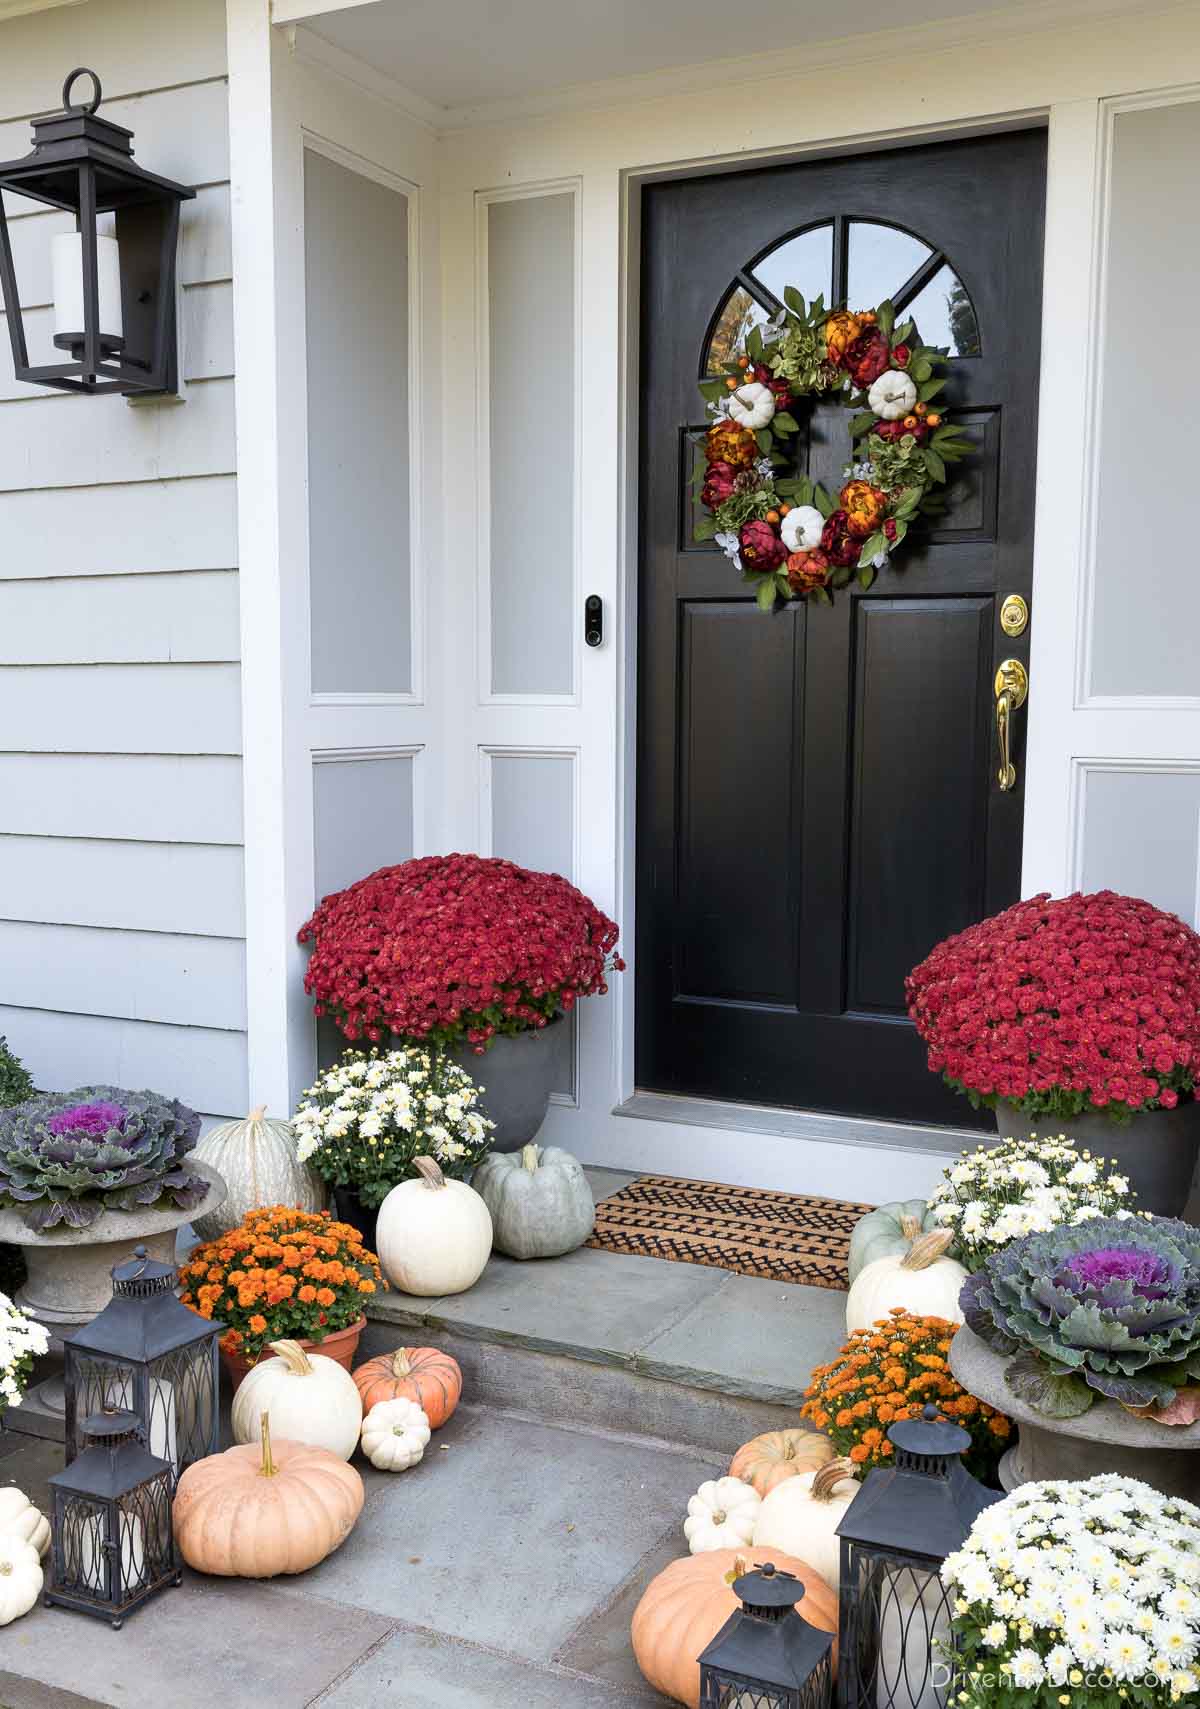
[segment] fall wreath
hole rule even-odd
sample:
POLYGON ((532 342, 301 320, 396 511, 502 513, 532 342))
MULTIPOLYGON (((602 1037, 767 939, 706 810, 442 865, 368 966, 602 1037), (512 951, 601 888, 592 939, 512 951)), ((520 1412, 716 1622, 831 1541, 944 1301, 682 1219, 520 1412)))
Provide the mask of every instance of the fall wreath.
POLYGON ((759 607, 770 612, 779 600, 803 598, 826 602, 854 576, 866 589, 918 518, 939 513, 948 467, 973 452, 973 442, 935 405, 946 379, 935 371, 948 360, 944 351, 917 343, 912 319, 896 324, 896 310, 887 300, 871 311, 826 310, 821 296, 810 304, 790 286, 778 316, 748 334, 744 354, 699 386, 713 420, 705 435, 697 478, 705 512, 695 530, 696 540, 714 540, 755 586, 759 607), (853 452, 836 497, 805 475, 785 474, 794 462, 788 448, 801 428, 793 410, 802 400, 841 394, 855 413, 848 424, 853 452))

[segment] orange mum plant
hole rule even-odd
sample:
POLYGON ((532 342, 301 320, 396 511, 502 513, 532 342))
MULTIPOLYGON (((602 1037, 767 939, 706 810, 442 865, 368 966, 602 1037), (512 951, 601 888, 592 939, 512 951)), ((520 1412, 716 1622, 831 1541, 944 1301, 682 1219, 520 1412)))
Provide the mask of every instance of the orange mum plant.
POLYGON ((872 1466, 888 1463, 894 1451, 885 1433, 893 1422, 919 1416, 926 1403, 933 1401, 942 1413, 968 1431, 973 1445, 964 1458, 968 1469, 983 1482, 994 1481, 995 1467, 1011 1433, 1010 1419, 966 1392, 950 1372, 947 1356, 957 1326, 941 1318, 912 1316, 901 1307, 897 1307, 870 1327, 854 1331, 833 1362, 814 1368, 800 1413, 831 1439, 838 1455, 850 1458, 860 1469, 860 1477, 872 1466))
POLYGON ((203 1317, 226 1324, 220 1345, 253 1361, 269 1341, 286 1338, 318 1341, 358 1320, 369 1297, 385 1286, 377 1257, 365 1248, 357 1229, 332 1220, 328 1212, 311 1213, 293 1207, 276 1206, 250 1210, 238 1227, 194 1249, 181 1271, 183 1303, 203 1317))

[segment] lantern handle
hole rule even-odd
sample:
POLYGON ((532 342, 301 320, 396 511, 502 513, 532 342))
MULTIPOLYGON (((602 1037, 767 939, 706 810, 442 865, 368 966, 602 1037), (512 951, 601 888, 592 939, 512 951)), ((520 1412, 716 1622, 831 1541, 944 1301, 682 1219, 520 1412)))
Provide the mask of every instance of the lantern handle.
POLYGON ((92 115, 96 112, 102 100, 102 87, 98 75, 88 67, 80 67, 73 70, 67 77, 63 85, 62 98, 64 110, 73 111, 70 94, 75 81, 82 77, 91 78, 94 92, 90 103, 84 102, 79 110, 92 115))

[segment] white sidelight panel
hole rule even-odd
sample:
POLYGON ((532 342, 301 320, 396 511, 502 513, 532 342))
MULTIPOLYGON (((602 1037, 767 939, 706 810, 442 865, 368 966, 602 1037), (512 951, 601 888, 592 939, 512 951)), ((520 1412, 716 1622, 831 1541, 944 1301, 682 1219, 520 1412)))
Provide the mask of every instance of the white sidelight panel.
POLYGON ((1076 883, 1085 890, 1111 889, 1144 898, 1200 926, 1200 762, 1104 762, 1084 760, 1077 762, 1079 789, 1079 838, 1076 883))
POLYGON ((484 594, 483 616, 491 622, 483 695, 520 698, 570 697, 575 689, 573 659, 577 546, 576 510, 576 196, 572 189, 482 201, 481 244, 486 285, 487 480, 490 494, 481 559, 490 583, 484 594))
POLYGON ((413 691, 412 631, 411 460, 409 409, 409 196, 308 146, 304 158, 306 349, 308 392, 309 584, 312 691, 319 696, 407 695, 413 691))
POLYGON ((314 754, 313 796, 314 812, 315 885, 318 899, 338 891, 382 867, 403 862, 413 855, 413 816, 414 753, 379 751, 314 754))
POLYGON ((1102 351, 1098 372, 1095 464, 1093 474, 1093 591, 1085 697, 1196 698, 1200 693, 1193 640, 1200 625, 1200 586, 1179 505, 1171 499, 1188 488, 1188 448, 1200 375, 1200 350, 1193 340, 1170 337, 1153 306, 1192 301, 1200 271, 1200 224, 1191 214, 1200 159, 1200 99, 1115 112, 1111 128, 1107 222, 1102 244, 1102 351))
MULTIPOLYGON (((490 819, 481 829, 481 846, 493 854, 534 870, 556 872, 573 882, 576 868, 576 756, 572 754, 484 751, 481 755, 485 807, 490 797, 490 819)), ((575 1102, 577 1023, 573 1015, 554 1030, 553 1043, 557 1064, 555 1084, 560 1090, 556 1096, 575 1102)))

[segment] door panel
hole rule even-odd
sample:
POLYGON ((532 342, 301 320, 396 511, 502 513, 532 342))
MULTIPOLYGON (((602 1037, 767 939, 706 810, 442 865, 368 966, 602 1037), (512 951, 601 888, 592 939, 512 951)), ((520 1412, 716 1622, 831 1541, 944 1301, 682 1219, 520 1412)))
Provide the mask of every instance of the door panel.
MULTIPOLYGON (((940 937, 1014 900, 1019 890, 1024 714, 1016 715, 1017 790, 997 789, 991 680, 1002 657, 1028 658, 1028 635, 1010 641, 997 624, 1004 595, 1030 592, 1045 135, 1032 132, 651 186, 643 203, 637 1080, 643 1088, 929 1121, 962 1122, 966 1111, 925 1069, 923 1051, 903 1013, 903 975, 940 937), (695 448, 706 426, 696 380, 776 303, 784 282, 811 293, 825 280, 840 301, 851 278, 876 301, 892 291, 954 349, 945 400, 980 448, 955 476, 938 529, 911 538, 868 593, 845 589, 832 607, 792 605, 766 618, 717 548, 693 542, 695 448)), ((835 490, 850 452, 842 404, 814 406, 797 437, 797 466, 835 490)))

